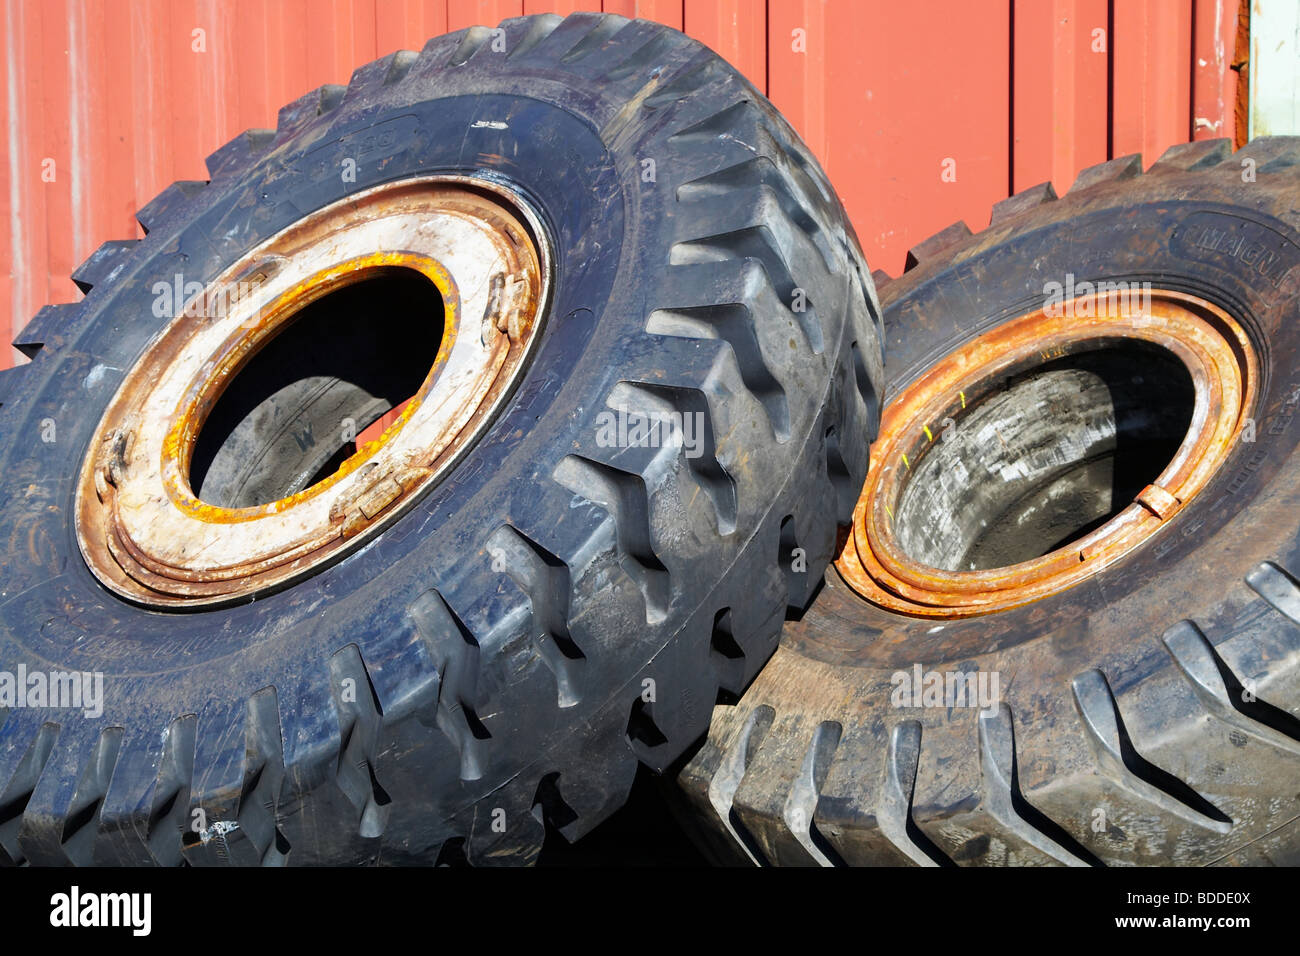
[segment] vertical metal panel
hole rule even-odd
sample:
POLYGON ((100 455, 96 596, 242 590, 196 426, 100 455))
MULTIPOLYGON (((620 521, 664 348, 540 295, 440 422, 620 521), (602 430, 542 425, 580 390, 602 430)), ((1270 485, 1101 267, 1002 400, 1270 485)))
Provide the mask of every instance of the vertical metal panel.
POLYGON ((523 15, 523 0, 450 0, 448 7, 448 30, 453 31, 476 25, 495 25, 504 19, 523 15))
POLYGON ((1249 127, 1251 136, 1292 135, 1300 133, 1300 96, 1296 87, 1300 82, 1300 11, 1295 0, 1254 0, 1250 29, 1250 102, 1249 127))
POLYGON ((957 5, 932 0, 898 3, 891 0, 825 4, 771 0, 771 98, 807 139, 839 191, 873 267, 899 271, 908 247, 958 218, 985 221, 990 203, 1005 195, 1009 163, 1009 0, 977 0, 957 5), (792 49, 792 29, 807 29, 807 52, 792 49))
POLYGON ((1193 28, 1194 67, 1193 82, 1193 138, 1198 139, 1232 138, 1234 134, 1233 112, 1237 91, 1237 73, 1232 69, 1238 0, 1195 0, 1193 28))
MULTIPOLYGON (((47 300, 46 279, 51 243, 47 242, 45 191, 40 177, 46 153, 38 97, 33 94, 43 78, 39 74, 41 55, 40 9, 31 5, 10 3, 4 8, 4 96, 0 98, 0 115, 5 131, 5 162, 0 170, 4 209, 8 214, 0 244, 4 265, 0 267, 0 289, 5 296, 0 307, 0 333, 9 333, 12 316, 21 316, 18 327, 47 300)), ((7 344, 0 352, 0 366, 7 367, 22 358, 7 344)), ((66 243, 66 237, 58 236, 57 242, 66 243)))
POLYGON ((1082 169, 1108 159, 1108 103, 1109 25, 1107 0, 1016 0, 1014 7, 1012 190, 1017 191, 1050 180, 1059 194, 1067 190, 1082 169))
POLYGON ((738 69, 761 91, 767 92, 767 65, 766 61, 767 41, 767 3, 763 0, 686 0, 684 8, 684 32, 711 47, 738 69))
MULTIPOLYGON (((0 9, 0 61, 3 78, 0 99, 0 132, 5 137, 4 152, 5 161, 0 164, 0 237, 0 249, 5 251, 0 277, 0 316, 7 316, 8 312, 22 297, 15 274, 28 272, 20 258, 25 251, 21 239, 25 226, 22 216, 21 205, 16 195, 27 185, 16 178, 15 160, 22 137, 17 105, 19 98, 18 81, 21 51, 20 36, 16 7, 11 5, 0 9)), ((12 348, 7 340, 0 349, 0 369, 11 364, 12 348)), ((0 334, 9 333, 9 322, 0 323, 0 334)))
POLYGON ((1191 104, 1192 4, 1187 0, 1127 0, 1113 5, 1113 153, 1117 156, 1140 152, 1148 164, 1154 161, 1170 146, 1190 140, 1191 104))
POLYGON ((638 18, 656 21, 681 31, 684 25, 683 12, 683 0, 603 0, 603 11, 633 18, 638 18))
MULTIPOLYGON (((832 107, 828 100, 828 84, 830 69, 829 48, 831 43, 827 4, 820 0, 777 0, 768 6, 768 96, 797 130, 815 155, 823 162, 827 162, 830 147, 828 113, 832 107)), ((838 80, 844 81, 850 78, 836 74, 838 80)))
POLYGON ((563 16, 581 12, 602 12, 601 0, 524 0, 524 15, 548 13, 563 16))
POLYGON ((42 138, 38 141, 43 147, 22 156, 30 164, 39 154, 41 163, 50 158, 50 182, 43 179, 34 185, 42 194, 49 247, 46 256, 46 293, 50 301, 70 301, 76 297, 68 282, 59 283, 56 276, 67 274, 89 250, 84 200, 87 165, 95 165, 83 150, 85 121, 84 100, 73 92, 69 12, 62 3, 39 6, 29 5, 29 12, 35 13, 39 31, 34 62, 29 62, 30 75, 39 79, 39 93, 28 101, 28 128, 42 138))
MULTIPOLYGON (((447 0, 384 0, 374 5, 376 56, 385 56, 402 49, 419 51, 428 39, 448 31, 447 0)), ((350 70, 362 66, 364 61, 358 59, 351 64, 350 70)))
MULTIPOLYGON (((1115 154, 1142 150, 1150 161, 1168 145, 1188 139, 1194 114, 1200 136, 1231 115, 1235 76, 1229 68, 1236 0, 907 0, 233 0, 0 0, 0 118, 5 142, 0 171, 0 333, 15 334, 42 305, 80 297, 67 275, 102 241, 140 234, 132 214, 174 180, 206 178, 203 158, 247 127, 273 127, 279 107, 322 83, 346 83, 355 67, 400 48, 419 50, 431 35, 531 12, 597 9, 653 19, 688 32, 729 58, 782 109, 826 167, 843 198, 873 266, 897 272, 907 247, 959 217, 981 226, 990 204, 1016 188, 1049 178, 1063 189, 1079 167, 1100 159, 1108 130, 1115 154), (1086 56, 1091 26, 1110 7, 1110 84, 1101 82, 1096 58, 1086 56), (941 178, 943 159, 954 160, 955 182, 941 178), (53 181, 41 179, 46 159, 52 161, 53 181)), ((9 348, 0 350, 0 368, 24 359, 9 348)))

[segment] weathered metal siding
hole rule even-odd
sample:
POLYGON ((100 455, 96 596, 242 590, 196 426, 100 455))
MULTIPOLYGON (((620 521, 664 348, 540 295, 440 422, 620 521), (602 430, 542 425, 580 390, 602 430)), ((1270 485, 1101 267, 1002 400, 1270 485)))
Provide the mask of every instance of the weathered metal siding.
MULTIPOLYGON (((1237 0, 602 0, 605 11, 659 20, 705 41, 733 62, 786 113, 824 164, 844 200, 873 266, 897 273, 909 246, 960 217, 979 228, 991 204, 1014 190, 1049 179, 1062 191, 1085 165, 1139 150, 1150 160, 1173 142, 1230 131, 1235 75, 1229 69, 1237 0)), ((279 106, 322 83, 346 83, 354 67, 400 48, 420 49, 428 36, 526 13, 600 8, 602 3, 531 0, 0 0, 2 162, 0 170, 0 332, 16 334, 43 303, 72 301, 80 295, 66 276, 102 241, 140 234, 132 213, 175 179, 205 179, 204 157, 245 128, 273 126, 279 106)), ((1 349, 0 368, 24 359, 11 349, 1 349)))
POLYGON ((1250 136, 1300 135, 1300 6, 1293 0, 1253 0, 1250 27, 1250 71, 1251 96, 1249 126, 1250 136))

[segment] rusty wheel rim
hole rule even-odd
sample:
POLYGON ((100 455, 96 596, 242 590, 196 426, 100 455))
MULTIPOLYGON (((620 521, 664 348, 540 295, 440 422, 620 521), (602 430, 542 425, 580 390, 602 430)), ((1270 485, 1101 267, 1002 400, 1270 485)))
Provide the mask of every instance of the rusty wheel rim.
POLYGON ((98 425, 81 470, 76 494, 77 537, 85 561, 101 583, 124 598, 159 608, 225 604, 289 585, 346 553, 393 521, 441 478, 477 440, 516 387, 536 343, 550 287, 551 254, 539 219, 518 194, 498 184, 455 176, 431 176, 370 188, 308 215, 263 243, 186 301, 129 372, 98 425), (211 410, 252 357, 309 306, 332 293, 399 269, 427 278, 442 299, 442 337, 431 369, 398 417, 377 439, 364 442, 331 474, 301 490, 252 507, 224 507, 201 501, 190 486, 190 463, 196 440, 211 410))
POLYGON ((879 436, 872 447, 870 472, 854 514, 852 530, 835 564, 846 583, 870 602, 891 611, 926 618, 961 618, 1010 609, 1059 593, 1096 574, 1159 534, 1211 479, 1241 437, 1254 405, 1258 365, 1251 343, 1241 326, 1222 310, 1196 296, 1161 290, 1139 297, 1126 292, 1084 296, 1051 309, 1040 309, 1005 323, 951 353, 898 394, 883 413, 879 436), (894 519, 907 485, 947 432, 992 394, 998 383, 1061 358, 1133 342, 1174 355, 1190 377, 1195 399, 1186 433, 1168 465, 1127 504, 1100 526, 1063 546, 1027 561, 977 570, 944 569, 916 559, 900 541, 894 519))

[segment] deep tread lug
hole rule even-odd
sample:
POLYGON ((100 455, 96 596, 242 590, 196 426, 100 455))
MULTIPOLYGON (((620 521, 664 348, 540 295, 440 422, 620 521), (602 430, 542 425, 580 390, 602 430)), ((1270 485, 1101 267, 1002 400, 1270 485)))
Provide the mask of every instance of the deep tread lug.
POLYGON ((971 237, 972 233, 964 221, 957 221, 908 250, 904 271, 909 271, 948 250, 971 237))
POLYGON ((1046 182, 1022 191, 993 205, 990 221, 990 226, 999 225, 1040 205, 1057 200, 1057 195, 1051 183, 1046 182))

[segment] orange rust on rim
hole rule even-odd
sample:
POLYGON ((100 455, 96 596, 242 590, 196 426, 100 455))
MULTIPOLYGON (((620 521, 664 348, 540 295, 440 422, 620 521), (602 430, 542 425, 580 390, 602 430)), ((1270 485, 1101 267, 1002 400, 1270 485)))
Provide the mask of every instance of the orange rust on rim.
POLYGON ((551 253, 540 220, 517 195, 499 184, 457 176, 428 176, 370 188, 302 218, 233 264, 188 302, 152 341, 107 408, 83 465, 77 492, 77 536, 86 562, 103 584, 124 597, 161 608, 225 603, 290 583, 367 537, 410 506, 474 442, 528 363, 550 290, 551 253), (341 288, 401 269, 420 273, 439 290, 443 308, 442 340, 430 371, 395 421, 320 482, 267 504, 226 509, 199 500, 189 485, 190 458, 200 430, 224 391, 256 353, 310 304, 341 288), (246 291, 248 276, 259 281, 246 291))
MULTIPOLYGON (((247 335, 231 336, 208 376, 195 382, 164 441, 164 480, 167 493, 176 506, 207 522, 230 522, 257 520, 269 510, 280 512, 324 491, 363 465, 412 417, 445 366, 459 330, 459 296, 453 279, 441 264, 426 256, 405 252, 370 253, 326 268, 276 298, 247 335), (385 268, 407 268, 425 275, 443 296, 445 330, 432 369, 396 421, 379 438, 358 449, 329 476, 299 492, 260 506, 230 509, 204 503, 196 498, 189 484, 190 457, 199 432, 224 389, 265 342, 269 341, 290 317, 326 295, 381 273, 385 268)), ((501 337, 495 341, 504 358, 509 342, 501 337)))
POLYGON ((970 617, 1020 606, 1059 592, 1095 574, 1151 538, 1206 485, 1229 454, 1254 404, 1258 373, 1257 359, 1245 331, 1222 310, 1191 294, 1159 290, 1144 303, 1116 293, 1083 296, 1050 310, 1041 309, 1006 322, 954 351, 903 390, 883 412, 879 435, 872 447, 869 475, 855 510, 852 529, 835 564, 853 590, 878 606, 913 616, 937 618, 970 617), (1124 510, 1083 538, 1038 558, 1005 567, 974 571, 949 571, 926 566, 906 556, 893 532, 893 517, 911 469, 936 441, 934 425, 958 416, 999 379, 1071 353, 1126 340, 1147 342, 1172 352, 1190 373, 1196 401, 1187 435, 1165 470, 1124 510))

